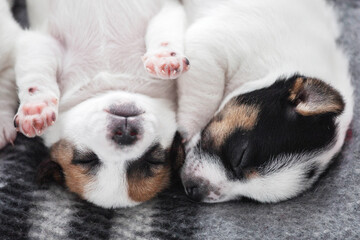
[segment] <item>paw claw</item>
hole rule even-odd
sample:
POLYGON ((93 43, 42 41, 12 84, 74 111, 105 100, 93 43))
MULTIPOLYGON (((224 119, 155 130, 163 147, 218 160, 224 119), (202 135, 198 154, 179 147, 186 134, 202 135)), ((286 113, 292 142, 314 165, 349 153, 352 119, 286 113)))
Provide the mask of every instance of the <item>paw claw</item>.
POLYGON ((185 64, 189 66, 190 64, 190 60, 189 62, 188 58, 185 57, 184 60, 185 64))
POLYGON ((15 128, 18 129, 19 124, 18 120, 17 116, 18 117, 17 113, 14 117, 13 122, 15 128))
POLYGON ((52 122, 53 124, 56 120, 56 114, 54 113, 52 113, 52 122))
POLYGON ((36 132, 40 132, 42 128, 43 129, 45 126, 44 121, 41 119, 34 119, 32 125, 34 127, 36 131, 36 132))

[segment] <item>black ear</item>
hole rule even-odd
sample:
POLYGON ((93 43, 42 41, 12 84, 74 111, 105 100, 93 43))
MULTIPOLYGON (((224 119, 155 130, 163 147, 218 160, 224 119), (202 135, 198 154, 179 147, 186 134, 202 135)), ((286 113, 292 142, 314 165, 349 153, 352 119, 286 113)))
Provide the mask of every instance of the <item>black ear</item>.
POLYGON ((185 149, 182 136, 181 135, 179 132, 176 132, 173 141, 169 154, 169 158, 171 162, 172 169, 176 172, 181 168, 184 162, 185 158, 185 149))
POLYGON ((38 184, 43 185, 49 182, 55 182, 59 184, 64 185, 65 180, 62 168, 59 164, 49 159, 45 160, 39 165, 36 178, 38 184))
POLYGON ((296 112, 304 116, 309 116, 328 113, 333 113, 337 115, 341 114, 344 110, 345 104, 342 97, 339 92, 329 85, 322 81, 317 79, 308 78, 302 77, 297 77, 293 79, 292 88, 291 86, 290 90, 289 100, 294 104, 296 112))

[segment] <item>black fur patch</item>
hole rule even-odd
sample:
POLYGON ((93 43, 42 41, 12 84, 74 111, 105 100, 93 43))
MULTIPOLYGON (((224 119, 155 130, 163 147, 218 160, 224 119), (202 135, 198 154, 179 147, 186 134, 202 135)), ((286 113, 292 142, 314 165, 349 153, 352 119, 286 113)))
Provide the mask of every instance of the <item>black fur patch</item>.
POLYGON ((175 136, 174 137, 172 145, 168 154, 168 156, 167 158, 171 161, 172 169, 176 172, 181 168, 184 162, 185 158, 185 148, 183 143, 183 139, 179 132, 176 132, 175 136))
MULTIPOLYGON (((234 128, 229 136, 224 143, 221 149, 217 150, 211 149, 206 149, 207 143, 202 139, 201 146, 205 147, 205 151, 219 156, 222 160, 224 166, 232 172, 236 178, 243 178, 247 169, 258 169, 279 155, 286 154, 310 153, 328 146, 333 142, 336 132, 335 118, 338 114, 333 112, 329 112, 308 116, 303 116, 295 111, 295 103, 289 100, 290 89, 292 88, 294 83, 300 76, 294 76, 288 79, 281 79, 277 81, 271 86, 238 96, 233 99, 238 105, 256 105, 260 107, 260 112, 258 117, 256 126, 251 130, 247 130, 239 128, 234 128)), ((339 94, 335 91, 334 94, 339 94)))
POLYGON ((36 180, 39 185, 43 185, 54 181, 60 185, 64 185, 65 181, 65 177, 62 169, 60 165, 49 159, 42 161, 38 167, 36 176, 36 180))

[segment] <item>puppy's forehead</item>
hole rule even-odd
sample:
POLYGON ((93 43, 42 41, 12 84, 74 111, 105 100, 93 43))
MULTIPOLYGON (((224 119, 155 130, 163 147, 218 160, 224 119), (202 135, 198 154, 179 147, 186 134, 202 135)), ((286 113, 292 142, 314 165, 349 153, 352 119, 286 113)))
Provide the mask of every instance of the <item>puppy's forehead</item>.
POLYGON ((60 141, 54 144, 51 148, 51 157, 53 161, 57 163, 62 167, 65 177, 65 183, 69 190, 78 194, 82 197, 84 197, 85 187, 93 181, 92 177, 88 170, 79 165, 75 165, 72 163, 74 159, 75 153, 75 146, 68 141, 64 140, 60 140, 60 141))
POLYGON ((250 131, 255 127, 258 120, 260 110, 260 106, 256 104, 244 103, 238 98, 232 98, 224 107, 213 119, 208 125, 202 134, 202 142, 208 145, 211 141, 211 148, 219 149, 225 142, 228 137, 237 130, 240 129, 246 131, 250 131))

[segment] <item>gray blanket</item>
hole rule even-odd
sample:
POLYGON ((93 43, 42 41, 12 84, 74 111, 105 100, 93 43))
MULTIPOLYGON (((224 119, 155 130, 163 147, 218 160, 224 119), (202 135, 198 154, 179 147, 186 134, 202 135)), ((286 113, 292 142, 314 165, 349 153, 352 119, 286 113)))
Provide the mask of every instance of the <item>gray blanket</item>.
MULTIPOLYGON (((261 204, 248 200, 217 204, 196 204, 187 200, 180 185, 176 184, 169 190, 152 201, 133 208, 110 210, 102 209, 80 200, 60 187, 52 185, 40 188, 34 180, 37 165, 42 159, 47 157, 47 152, 39 139, 29 139, 19 136, 14 146, 9 146, 0 152, 0 239, 171 239, 360 239, 360 146, 359 142, 360 124, 359 117, 360 53, 360 0, 332 0, 338 10, 344 33, 339 41, 343 45, 351 60, 351 72, 356 90, 355 118, 352 124, 352 130, 341 153, 334 159, 334 163, 313 188, 297 198, 276 204, 261 204)), ((24 1, 18 0, 13 10, 17 19, 26 27, 26 17, 24 1)))

